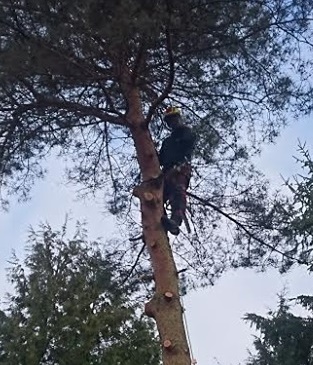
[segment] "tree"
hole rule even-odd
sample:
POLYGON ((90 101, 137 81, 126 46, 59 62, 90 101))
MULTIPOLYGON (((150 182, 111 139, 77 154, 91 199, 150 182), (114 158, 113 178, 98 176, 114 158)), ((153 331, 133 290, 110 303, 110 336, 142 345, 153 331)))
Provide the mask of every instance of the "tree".
MULTIPOLYGON (((262 266, 262 258, 267 263, 270 252, 279 251, 276 232, 272 227, 274 209, 267 196, 268 187, 261 174, 254 169, 250 158, 260 149, 261 142, 272 141, 285 121, 284 112, 309 112, 312 107, 312 89, 308 77, 311 71, 310 42, 310 25, 312 0, 273 0, 203 1, 199 0, 117 1, 95 0, 72 2, 65 0, 61 1, 1 0, 0 28, 1 32, 0 78, 0 175, 3 194, 19 193, 22 198, 26 196, 35 179, 44 175, 44 160, 51 151, 73 161, 68 165, 70 181, 80 183, 89 193, 102 188, 107 194, 108 207, 113 214, 128 216, 130 236, 134 229, 140 230, 149 255, 155 283, 155 294, 146 307, 146 313, 155 319, 163 346, 163 364, 190 364, 190 359, 182 318, 176 264, 188 266, 190 285, 206 285, 230 266, 262 266), (193 185, 197 193, 192 195, 189 217, 194 233, 169 246, 169 240, 160 223, 163 212, 162 177, 157 155, 157 144, 165 132, 159 114, 167 102, 183 106, 186 116, 199 136, 193 185), (131 199, 131 189, 140 201, 140 206, 131 199), (141 214, 139 225, 138 208, 141 214), (232 235, 225 233, 230 228, 232 235)), ((140 245, 134 244, 133 255, 142 253, 140 245)), ((2 195, 3 205, 8 197, 2 195)))
MULTIPOLYGON (((256 354, 250 356, 247 365, 288 365, 298 364, 309 365, 313 364, 313 341, 312 330, 313 324, 311 316, 313 309, 313 296, 302 295, 295 298, 296 302, 309 312, 307 317, 296 316, 291 312, 292 306, 285 296, 281 296, 277 311, 269 311, 267 318, 254 314, 246 314, 245 319, 261 333, 261 337, 256 337, 254 343, 256 354)), ((306 263, 310 273, 312 269, 312 201, 313 163, 309 148, 304 144, 299 144, 300 157, 295 158, 297 162, 301 164, 302 171, 293 178, 285 181, 286 185, 290 191, 290 196, 286 204, 278 205, 277 209, 280 213, 280 219, 276 222, 281 241, 291 248, 286 254, 283 269, 288 270, 295 262, 306 263)))
MULTIPOLYGON (((247 314, 244 319, 252 324, 260 333, 260 337, 255 338, 254 343, 256 354, 251 355, 246 365, 313 365, 313 355, 312 351, 313 345, 313 322, 311 316, 305 317, 295 316, 291 311, 287 299, 281 296, 277 311, 270 311, 267 317, 263 317, 255 314, 247 314)), ((300 304, 307 309, 312 310, 312 297, 302 297, 297 298, 300 304)))
POLYGON ((73 238, 67 240, 65 226, 61 232, 53 231, 49 225, 43 225, 39 231, 31 233, 26 257, 23 264, 15 256, 9 271, 9 277, 14 287, 14 293, 8 297, 6 310, 0 312, 0 364, 7 365, 68 364, 72 363, 84 365, 119 364, 131 365, 140 363, 160 365, 160 347, 151 322, 137 316, 138 306, 131 298, 135 290, 134 285, 121 286, 121 271, 111 263, 104 253, 99 248, 99 243, 88 244, 85 229, 79 225, 73 238))
POLYGON ((308 272, 312 270, 312 264, 313 260, 312 251, 313 233, 312 229, 313 215, 312 204, 313 162, 309 150, 305 144, 299 144, 298 152, 300 153, 300 157, 296 157, 296 161, 301 165, 301 172, 291 178, 285 180, 285 185, 289 191, 289 195, 275 205, 275 218, 272 223, 276 230, 277 234, 277 242, 280 242, 281 246, 286 246, 285 255, 281 269, 284 272, 290 269, 295 263, 307 265, 308 272))

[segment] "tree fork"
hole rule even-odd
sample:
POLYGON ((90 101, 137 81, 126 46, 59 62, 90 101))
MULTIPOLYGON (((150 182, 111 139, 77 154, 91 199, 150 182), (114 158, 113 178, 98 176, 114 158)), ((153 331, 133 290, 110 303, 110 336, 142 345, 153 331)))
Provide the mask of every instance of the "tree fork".
POLYGON ((143 230, 143 234, 148 252, 150 256, 155 283, 155 293, 153 297, 145 306, 145 313, 149 316, 155 319, 160 337, 162 348, 163 365, 190 365, 191 361, 188 344, 183 321, 182 312, 182 308, 179 296, 179 287, 177 271, 168 238, 161 224, 161 218, 163 214, 163 181, 157 155, 149 130, 144 121, 140 108, 138 108, 137 113, 132 112, 132 116, 129 120, 138 122, 133 122, 130 127, 136 150, 143 181, 139 186, 134 189, 134 193, 140 200, 143 230))

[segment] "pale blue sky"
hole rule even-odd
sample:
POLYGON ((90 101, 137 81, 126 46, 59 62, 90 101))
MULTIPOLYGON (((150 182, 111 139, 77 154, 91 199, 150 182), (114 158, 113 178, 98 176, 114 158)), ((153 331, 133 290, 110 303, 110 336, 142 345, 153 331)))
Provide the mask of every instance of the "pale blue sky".
MULTIPOLYGON (((246 348, 251 347, 252 337, 252 330, 241 319, 246 312, 255 312, 264 315, 268 309, 275 307, 277 300, 277 293, 287 286, 291 296, 307 293, 313 294, 311 279, 305 270, 297 269, 286 275, 282 276, 273 270, 263 274, 257 274, 248 270, 242 270, 225 274, 213 287, 190 294, 185 298, 185 304, 193 350, 199 365, 215 365, 219 363, 223 365, 237 365, 247 357, 246 348)), ((27 236, 27 232, 30 225, 37 226, 40 221, 48 221, 53 227, 58 228, 64 223, 66 213, 70 213, 74 220, 87 220, 89 223, 90 239, 100 236, 107 237, 114 230, 112 222, 103 216, 103 206, 99 197, 97 204, 90 200, 75 202, 74 190, 61 184, 61 169, 57 162, 50 166, 50 173, 48 179, 37 183, 32 192, 33 198, 28 203, 19 204, 13 201, 9 213, 0 212, 0 238, 2 250, 0 261, 0 294, 2 295, 9 287, 5 280, 5 267, 13 249, 21 256, 27 236)), ((269 178, 279 187, 282 183, 280 173, 287 177, 301 170, 296 164, 292 157, 296 152, 298 140, 307 141, 308 147, 313 138, 313 124, 309 118, 304 121, 299 121, 286 128, 278 139, 276 145, 266 146, 259 161, 259 165, 269 178)))

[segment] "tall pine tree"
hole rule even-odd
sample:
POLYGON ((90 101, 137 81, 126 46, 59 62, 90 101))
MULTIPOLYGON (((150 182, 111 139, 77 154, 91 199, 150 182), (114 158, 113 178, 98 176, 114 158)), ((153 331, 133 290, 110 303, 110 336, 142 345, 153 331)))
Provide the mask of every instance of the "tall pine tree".
POLYGON ((7 194, 18 193, 22 197, 26 196, 35 179, 44 175, 43 160, 52 152, 74 161, 69 164, 69 177, 72 182, 82 184, 89 193, 101 188, 105 193, 110 212, 128 216, 130 236, 134 227, 141 231, 149 255, 155 283, 155 294, 146 307, 146 313, 155 319, 164 348, 163 357, 164 364, 188 365, 190 360, 182 319, 176 263, 188 266, 196 278, 191 284, 207 284, 229 266, 260 266, 272 242, 277 249, 277 236, 273 233, 271 204, 267 199, 267 184, 251 163, 251 157, 260 150, 261 142, 272 141, 285 121, 285 112, 309 112, 312 107, 312 88, 308 79, 311 71, 310 42, 310 27, 312 0, 249 0, 216 1, 140 0, 110 1, 106 0, 70 1, 1 0, 0 25, 0 179, 3 205, 7 202, 7 194), (167 104, 176 104, 183 108, 185 117, 198 135, 194 178, 192 184, 196 194, 192 195, 189 214, 193 234, 179 240, 171 246, 160 222, 163 213, 162 178, 156 149, 165 133, 160 115, 167 104), (136 187, 134 194, 139 198, 140 222, 137 213, 139 204, 131 198, 131 190, 136 187), (224 231, 229 227, 232 231, 230 238, 224 231))

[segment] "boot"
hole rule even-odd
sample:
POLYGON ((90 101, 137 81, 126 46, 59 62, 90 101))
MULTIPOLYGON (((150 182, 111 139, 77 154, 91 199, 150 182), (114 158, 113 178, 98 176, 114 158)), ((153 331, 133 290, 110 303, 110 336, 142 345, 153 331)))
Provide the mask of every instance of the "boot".
POLYGON ((170 220, 175 222, 178 227, 180 227, 182 223, 184 215, 181 211, 178 211, 174 212, 171 216, 170 220))
POLYGON ((164 229, 174 235, 177 236, 179 233, 180 232, 178 224, 172 219, 168 218, 165 214, 163 217, 162 215, 161 221, 164 229))

